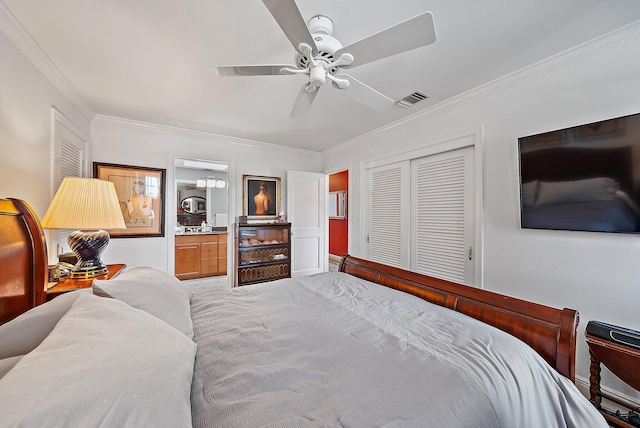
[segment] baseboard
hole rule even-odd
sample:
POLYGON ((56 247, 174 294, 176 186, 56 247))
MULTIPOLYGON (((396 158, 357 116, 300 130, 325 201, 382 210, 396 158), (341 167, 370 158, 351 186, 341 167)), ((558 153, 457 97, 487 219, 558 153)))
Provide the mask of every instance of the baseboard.
MULTIPOLYGON (((626 412, 630 409, 635 409, 640 407, 640 400, 613 389, 605 386, 601 386, 601 391, 605 394, 610 396, 626 404, 628 409, 623 408, 615 402, 603 398, 602 404, 606 409, 614 411, 619 410, 622 412, 626 412)), ((576 375, 575 383, 578 388, 585 397, 590 398, 590 384, 588 379, 576 375)))

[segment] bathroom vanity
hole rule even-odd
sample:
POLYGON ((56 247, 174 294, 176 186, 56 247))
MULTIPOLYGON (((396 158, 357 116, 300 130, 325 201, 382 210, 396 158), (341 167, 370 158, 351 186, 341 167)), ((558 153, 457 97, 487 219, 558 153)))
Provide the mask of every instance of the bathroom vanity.
POLYGON ((175 276, 181 280, 223 275, 227 275, 227 233, 226 228, 208 228, 202 231, 202 228, 194 227, 192 228, 184 228, 184 232, 175 235, 175 276))

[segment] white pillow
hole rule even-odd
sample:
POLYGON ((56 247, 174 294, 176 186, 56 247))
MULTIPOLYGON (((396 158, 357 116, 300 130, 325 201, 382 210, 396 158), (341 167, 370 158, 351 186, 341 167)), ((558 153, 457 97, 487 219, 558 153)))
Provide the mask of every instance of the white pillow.
POLYGON ((46 339, 33 351, 21 359, 0 381, 0 416, 2 426, 59 427, 143 427, 187 427, 191 426, 190 393, 196 345, 182 334, 156 318, 115 299, 105 299, 83 292, 46 339))
POLYGON ((534 205, 536 202, 537 193, 538 189, 538 181, 532 181, 527 183, 522 184, 521 196, 522 204, 523 206, 527 206, 534 205))
POLYGON ((0 359, 27 354, 37 347, 49 334, 61 318, 70 308, 79 294, 91 291, 87 289, 62 294, 51 301, 33 308, 12 320, 0 326, 0 359))
POLYGON ((122 301, 135 308, 143 310, 155 316, 181 331, 190 338, 193 338, 193 328, 190 311, 191 292, 188 287, 167 271, 152 267, 134 267, 127 269, 115 278, 108 280, 94 280, 92 286, 94 294, 104 297, 111 297, 122 301))
POLYGON ((598 178, 559 182, 540 182, 536 205, 583 202, 609 200, 613 200, 619 187, 618 183, 615 180, 605 177, 598 178))
POLYGON ((8 358, 0 359, 0 379, 10 370, 17 364, 24 355, 20 355, 11 357, 8 358))

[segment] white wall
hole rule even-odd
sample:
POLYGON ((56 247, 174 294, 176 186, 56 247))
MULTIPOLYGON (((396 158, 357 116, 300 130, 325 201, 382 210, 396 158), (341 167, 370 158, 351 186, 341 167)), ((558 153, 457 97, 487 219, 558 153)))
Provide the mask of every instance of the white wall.
MULTIPOLYGON (((612 34, 434 107, 403 122, 361 137, 323 154, 323 170, 328 171, 347 162, 354 166, 349 175, 354 189, 362 189, 362 162, 417 148, 469 130, 484 129, 483 200, 484 204, 484 284, 486 289, 557 307, 569 307, 579 310, 581 315, 577 353, 577 374, 587 379, 589 375, 589 359, 584 337, 584 329, 588 320, 599 320, 640 330, 640 236, 579 232, 524 230, 520 228, 517 149, 518 137, 640 112, 640 23, 612 34)), ((362 254, 361 195, 352 191, 350 198, 351 251, 355 255, 362 254)), ((625 393, 634 393, 605 372, 603 382, 625 393)))
POLYGON ((40 218, 45 214, 52 196, 51 191, 51 139, 52 107, 54 107, 87 135, 89 134, 89 119, 84 115, 63 94, 16 46, 4 33, 0 32, 0 198, 12 197, 26 200, 34 209, 40 218))
MULTIPOLYGON (((174 266, 173 253, 174 240, 173 229, 176 219, 173 204, 177 197, 175 192, 174 161, 176 157, 194 159, 211 160, 229 163, 228 179, 229 201, 229 221, 233 224, 235 216, 242 215, 242 174, 282 177, 282 195, 286 195, 286 170, 320 172, 322 158, 319 153, 241 140, 223 136, 162 126, 151 125, 128 120, 97 116, 91 124, 91 145, 92 161, 132 165, 166 169, 165 237, 112 239, 102 258, 105 263, 125 263, 130 266, 143 265, 154 266, 172 271, 174 266)), ((286 198, 282 198, 282 209, 286 212, 286 198)))

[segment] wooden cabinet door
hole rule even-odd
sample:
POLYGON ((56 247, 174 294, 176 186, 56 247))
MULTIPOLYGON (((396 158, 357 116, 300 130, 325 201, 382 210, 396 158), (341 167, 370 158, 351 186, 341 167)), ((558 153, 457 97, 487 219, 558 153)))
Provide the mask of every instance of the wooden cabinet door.
POLYGON ((201 244, 197 243, 191 244, 175 244, 175 276, 181 279, 188 279, 198 277, 200 273, 201 257, 201 244))

